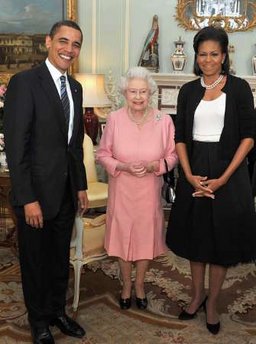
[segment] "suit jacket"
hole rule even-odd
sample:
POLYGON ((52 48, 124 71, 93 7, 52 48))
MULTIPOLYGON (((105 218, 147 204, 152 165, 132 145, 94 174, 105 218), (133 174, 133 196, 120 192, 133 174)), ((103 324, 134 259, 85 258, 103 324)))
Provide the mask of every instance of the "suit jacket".
POLYGON ((11 200, 13 206, 18 207, 38 200, 42 208, 44 219, 52 219, 59 211, 66 185, 69 177, 75 208, 77 208, 77 191, 87 189, 86 176, 83 161, 83 150, 82 146, 84 135, 82 112, 82 87, 74 78, 68 77, 74 103, 74 120, 73 133, 69 145, 62 103, 54 82, 45 63, 39 67, 16 74, 10 80, 7 91, 4 108, 4 130, 8 167, 9 167, 12 187, 11 200))
MULTIPOLYGON (((255 115, 252 91, 248 83, 242 79, 228 74, 226 83, 222 90, 222 92, 226 93, 226 105, 224 121, 224 127, 220 138, 219 153, 221 158, 225 160, 231 160, 240 143, 241 139, 246 138, 255 138, 255 115)), ((179 92, 177 110, 177 115, 175 121, 175 139, 176 143, 181 142, 186 143, 189 157, 191 156, 193 136, 192 137, 194 116, 195 111, 205 92, 205 88, 201 87, 200 79, 196 79, 183 85, 179 92)))

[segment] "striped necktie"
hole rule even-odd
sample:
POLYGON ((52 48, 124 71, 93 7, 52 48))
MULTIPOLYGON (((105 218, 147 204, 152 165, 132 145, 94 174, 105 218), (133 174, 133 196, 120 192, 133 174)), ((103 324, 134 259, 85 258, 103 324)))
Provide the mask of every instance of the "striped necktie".
POLYGON ((69 127, 70 111, 70 105, 68 96, 66 86, 66 78, 63 74, 60 78, 61 82, 61 99, 63 107, 65 119, 67 127, 69 127))

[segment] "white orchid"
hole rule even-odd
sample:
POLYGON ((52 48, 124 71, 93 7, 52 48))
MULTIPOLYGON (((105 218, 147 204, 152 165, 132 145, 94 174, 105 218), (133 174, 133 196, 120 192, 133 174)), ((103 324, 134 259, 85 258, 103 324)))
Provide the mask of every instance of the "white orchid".
POLYGON ((2 150, 3 152, 5 147, 4 138, 4 134, 2 133, 0 133, 0 153, 2 150))

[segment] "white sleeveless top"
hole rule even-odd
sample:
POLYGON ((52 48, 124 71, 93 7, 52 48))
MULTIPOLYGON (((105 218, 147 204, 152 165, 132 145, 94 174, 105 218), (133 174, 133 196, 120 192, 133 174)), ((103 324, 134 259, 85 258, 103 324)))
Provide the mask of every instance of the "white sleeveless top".
POLYGON ((210 101, 207 101, 202 99, 196 109, 194 117, 193 130, 193 140, 197 141, 206 142, 219 142, 220 138, 224 125, 224 119, 226 103, 226 94, 222 92, 222 95, 215 99, 210 101))

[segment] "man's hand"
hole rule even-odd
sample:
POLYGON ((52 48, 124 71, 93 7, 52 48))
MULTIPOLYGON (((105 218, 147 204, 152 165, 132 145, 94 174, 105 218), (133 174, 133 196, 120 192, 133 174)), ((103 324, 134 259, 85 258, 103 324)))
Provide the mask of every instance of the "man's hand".
POLYGON ((31 227, 38 228, 38 229, 43 227, 43 217, 40 205, 38 201, 30 203, 24 205, 25 219, 27 224, 31 226, 31 227))
POLYGON ((87 194, 85 190, 81 190, 83 191, 78 191, 78 213, 80 216, 84 216, 83 215, 88 208, 89 201, 88 200, 87 194))

